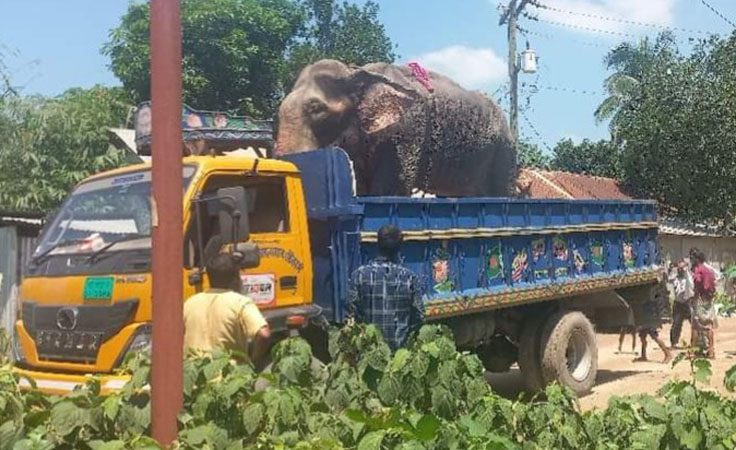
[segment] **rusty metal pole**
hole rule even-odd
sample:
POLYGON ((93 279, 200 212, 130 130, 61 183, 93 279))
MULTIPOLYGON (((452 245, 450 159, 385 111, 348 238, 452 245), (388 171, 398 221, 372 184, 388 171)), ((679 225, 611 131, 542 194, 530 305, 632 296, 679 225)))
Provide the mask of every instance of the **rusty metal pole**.
POLYGON ((151 80, 153 188, 152 281, 153 285, 152 312, 153 319, 152 346, 152 377, 151 386, 152 408, 152 436, 161 444, 167 446, 177 438, 177 417, 181 409, 183 400, 182 380, 183 376, 183 337, 182 300, 183 291, 182 190, 181 81, 181 33, 179 0, 151 0, 151 80))

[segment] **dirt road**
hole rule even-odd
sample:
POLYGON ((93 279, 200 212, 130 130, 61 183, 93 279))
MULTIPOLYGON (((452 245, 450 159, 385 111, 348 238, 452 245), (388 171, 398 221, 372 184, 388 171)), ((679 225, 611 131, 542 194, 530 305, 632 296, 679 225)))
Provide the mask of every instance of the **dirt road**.
MULTIPOLYGON (((599 357, 599 369, 597 383, 591 394, 580 399, 581 407, 585 410, 596 408, 605 408, 610 396, 645 393, 653 394, 670 379, 683 379, 689 377, 689 367, 686 360, 673 369, 670 364, 662 364, 663 355, 658 346, 649 339, 648 354, 650 362, 632 362, 637 355, 631 352, 631 336, 625 338, 622 355, 618 353, 618 335, 598 335, 599 357)), ((713 376, 710 386, 725 393, 722 381, 726 371, 736 364, 736 317, 727 319, 719 318, 719 327, 716 331, 716 359, 713 363, 713 376)), ((523 383, 518 368, 514 368, 507 374, 488 374, 487 378, 494 389, 505 397, 516 398, 523 390, 523 383)), ((669 345, 669 325, 659 333, 669 345)), ((683 327, 683 336, 689 339, 690 329, 687 323, 683 327)), ((637 337, 637 351, 640 351, 640 344, 637 337)))

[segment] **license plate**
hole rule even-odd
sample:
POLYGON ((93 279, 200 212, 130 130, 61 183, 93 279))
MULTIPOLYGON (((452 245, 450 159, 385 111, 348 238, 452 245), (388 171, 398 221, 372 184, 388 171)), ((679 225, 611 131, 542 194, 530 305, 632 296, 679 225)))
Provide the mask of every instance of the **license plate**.
POLYGON ((114 277, 88 277, 85 281, 83 292, 83 296, 84 300, 108 300, 112 298, 112 294, 114 283, 114 277))

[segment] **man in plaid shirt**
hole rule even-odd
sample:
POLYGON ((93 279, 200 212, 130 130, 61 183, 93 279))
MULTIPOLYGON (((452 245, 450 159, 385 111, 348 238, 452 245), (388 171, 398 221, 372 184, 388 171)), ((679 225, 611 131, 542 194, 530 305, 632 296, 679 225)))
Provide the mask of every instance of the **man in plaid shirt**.
POLYGON ((409 335, 422 325, 424 318, 424 310, 421 284, 418 276, 396 261, 402 240, 402 232, 395 226, 387 225, 378 229, 378 244, 379 256, 369 263, 358 268, 351 276, 348 297, 348 313, 358 321, 376 325, 381 331, 390 348, 394 351, 406 344, 409 335))

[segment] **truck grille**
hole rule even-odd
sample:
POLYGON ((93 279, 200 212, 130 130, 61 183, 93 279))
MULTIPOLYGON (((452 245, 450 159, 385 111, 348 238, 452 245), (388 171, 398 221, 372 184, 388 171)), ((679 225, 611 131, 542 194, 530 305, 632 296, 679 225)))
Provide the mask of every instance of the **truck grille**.
POLYGON ((132 318, 138 306, 138 300, 127 300, 108 305, 41 305, 33 301, 24 301, 22 305, 22 320, 25 328, 35 342, 39 358, 45 360, 85 362, 94 362, 102 344, 121 330, 132 318))

